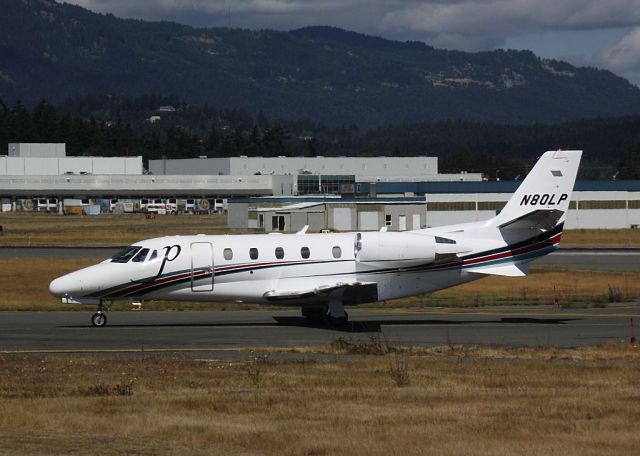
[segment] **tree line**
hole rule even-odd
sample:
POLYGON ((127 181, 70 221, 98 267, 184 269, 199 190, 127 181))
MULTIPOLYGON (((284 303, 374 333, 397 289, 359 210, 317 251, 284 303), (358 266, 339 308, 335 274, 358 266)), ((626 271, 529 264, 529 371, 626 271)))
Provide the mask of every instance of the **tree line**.
POLYGON ((11 142, 66 142, 68 155, 90 155, 113 156, 142 155, 145 160, 158 158, 221 157, 242 155, 257 156, 413 156, 426 155, 439 157, 440 172, 481 172, 491 179, 513 179, 524 174, 537 156, 546 150, 558 148, 580 148, 585 150, 580 178, 611 179, 640 179, 640 116, 590 119, 560 124, 509 125, 458 121, 392 125, 362 131, 355 125, 335 127, 307 120, 273 120, 260 112, 252 114, 242 109, 216 109, 207 105, 190 105, 174 97, 149 95, 140 97, 87 96, 70 99, 57 106, 43 100, 30 110, 19 102, 9 108, 0 103, 0 148, 11 142))

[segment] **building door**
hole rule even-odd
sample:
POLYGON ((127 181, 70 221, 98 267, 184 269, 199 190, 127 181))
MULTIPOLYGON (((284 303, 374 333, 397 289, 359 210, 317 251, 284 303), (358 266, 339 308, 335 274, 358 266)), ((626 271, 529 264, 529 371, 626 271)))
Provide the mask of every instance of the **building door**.
POLYGON ((398 227, 399 231, 405 231, 407 230, 406 215, 399 215, 399 220, 398 227))
POLYGON ((333 211, 333 229, 337 231, 348 231, 352 229, 352 221, 351 223, 352 209, 350 208, 334 208, 333 211))
POLYGON ((193 242, 191 245, 191 289, 195 292, 208 292, 213 291, 214 278, 213 271, 213 248, 211 242, 193 242))
POLYGON ((420 214, 413 214, 412 217, 412 229, 415 230, 420 229, 421 227, 421 218, 420 214))
POLYGON ((379 213, 374 211, 363 211, 358 213, 359 221, 358 229, 364 231, 375 231, 380 228, 379 223, 379 213))

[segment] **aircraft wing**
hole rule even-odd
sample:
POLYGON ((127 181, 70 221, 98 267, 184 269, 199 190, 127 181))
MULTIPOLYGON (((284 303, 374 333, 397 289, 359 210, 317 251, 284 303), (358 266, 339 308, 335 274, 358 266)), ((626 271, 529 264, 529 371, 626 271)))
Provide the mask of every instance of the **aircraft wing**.
POLYGON ((357 304, 363 302, 367 302, 374 296, 377 301, 377 284, 365 282, 339 282, 334 285, 322 285, 314 288, 294 290, 272 290, 264 293, 263 297, 271 301, 311 300, 321 298, 327 298, 331 292, 343 290, 343 302, 346 304, 357 304))

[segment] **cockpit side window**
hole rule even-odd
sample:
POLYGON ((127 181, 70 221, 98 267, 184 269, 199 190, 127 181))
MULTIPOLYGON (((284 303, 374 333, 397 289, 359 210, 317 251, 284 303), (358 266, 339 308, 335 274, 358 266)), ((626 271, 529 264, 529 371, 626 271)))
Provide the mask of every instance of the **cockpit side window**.
POLYGON ((149 252, 149 249, 147 248, 143 248, 143 249, 139 251, 140 252, 136 254, 132 261, 135 262, 144 262, 149 252))
POLYGON ((149 261, 155 260, 156 259, 158 255, 157 254, 157 250, 153 250, 153 251, 150 256, 148 260, 149 261))
POLYGON ((132 257, 136 255, 141 248, 137 246, 129 246, 119 252, 111 258, 111 262, 120 263, 127 263, 132 257))

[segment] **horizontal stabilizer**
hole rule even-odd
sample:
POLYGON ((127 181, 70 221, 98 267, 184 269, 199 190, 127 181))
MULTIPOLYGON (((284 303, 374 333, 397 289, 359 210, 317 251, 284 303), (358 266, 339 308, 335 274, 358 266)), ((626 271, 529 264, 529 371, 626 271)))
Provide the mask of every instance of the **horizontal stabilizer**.
POLYGON ((514 263, 505 263, 492 265, 469 267, 471 268, 465 268, 466 271, 473 273, 489 275, 494 275, 514 277, 525 276, 528 272, 528 264, 525 262, 514 263))

